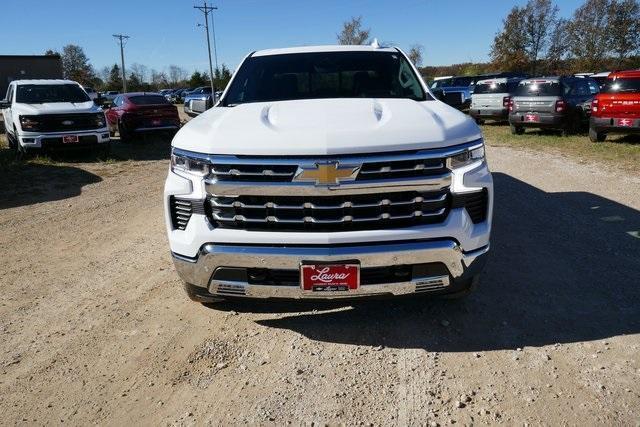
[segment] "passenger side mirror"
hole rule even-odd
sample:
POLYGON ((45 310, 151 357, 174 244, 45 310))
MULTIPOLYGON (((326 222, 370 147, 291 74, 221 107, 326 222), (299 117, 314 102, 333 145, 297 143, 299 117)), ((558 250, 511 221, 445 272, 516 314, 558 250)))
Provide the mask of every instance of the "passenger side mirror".
POLYGON ((11 102, 5 99, 4 100, 0 100, 0 109, 10 108, 11 106, 11 102))

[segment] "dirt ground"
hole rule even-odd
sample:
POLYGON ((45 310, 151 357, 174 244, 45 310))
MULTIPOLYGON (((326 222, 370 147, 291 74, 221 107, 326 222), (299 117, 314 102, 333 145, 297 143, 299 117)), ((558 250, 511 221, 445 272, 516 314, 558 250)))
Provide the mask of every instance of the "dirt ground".
POLYGON ((562 156, 503 147, 489 147, 488 155, 494 175, 496 192, 492 254, 479 290, 463 301, 426 299, 359 303, 355 305, 276 304, 267 302, 204 306, 187 300, 171 263, 164 228, 161 191, 168 166, 169 142, 152 139, 114 148, 115 158, 105 162, 82 158, 32 164, 0 175, 0 412, 3 424, 126 424, 137 422, 147 425, 309 424, 438 425, 502 424, 637 425, 640 419, 640 178, 604 164, 586 163, 562 156))

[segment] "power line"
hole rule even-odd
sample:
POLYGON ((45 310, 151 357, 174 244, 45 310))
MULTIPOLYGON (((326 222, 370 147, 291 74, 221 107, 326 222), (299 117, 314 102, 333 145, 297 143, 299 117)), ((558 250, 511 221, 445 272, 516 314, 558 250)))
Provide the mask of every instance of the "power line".
POLYGON ((124 45, 126 44, 126 40, 130 38, 130 36, 126 35, 118 34, 114 34, 113 37, 119 40, 121 55, 122 78, 123 84, 123 93, 127 93, 126 75, 125 71, 124 50, 124 45))
MULTIPOLYGON (((218 8, 214 6, 208 6, 206 1, 204 1, 202 6, 192 6, 196 9, 200 10, 204 14, 205 18, 205 27, 207 39, 208 55, 209 59, 210 77, 210 84, 212 92, 212 99, 215 99, 215 91, 214 84, 212 60, 211 55, 211 48, 209 32, 209 15, 213 10, 217 10, 218 8)), ((216 69, 218 68, 217 57, 217 52, 216 55, 216 69)), ((215 34, 214 36, 214 48, 215 46, 215 34)), ((213 15, 212 17, 212 25, 213 23, 213 15)))

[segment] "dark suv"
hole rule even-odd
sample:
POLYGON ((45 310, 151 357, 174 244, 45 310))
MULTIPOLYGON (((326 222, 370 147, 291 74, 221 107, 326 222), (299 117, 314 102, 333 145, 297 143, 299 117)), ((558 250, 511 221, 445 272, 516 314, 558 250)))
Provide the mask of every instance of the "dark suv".
POLYGON ((564 136, 586 128, 590 115, 591 101, 599 90, 597 82, 591 78, 569 77, 541 77, 521 80, 509 105, 509 121, 512 134, 522 134, 526 127, 561 130, 564 136))

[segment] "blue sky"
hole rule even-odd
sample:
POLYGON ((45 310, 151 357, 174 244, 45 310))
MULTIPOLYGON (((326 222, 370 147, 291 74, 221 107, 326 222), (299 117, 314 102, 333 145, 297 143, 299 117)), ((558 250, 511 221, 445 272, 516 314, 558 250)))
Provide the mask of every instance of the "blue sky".
MULTIPOLYGON (((234 68, 246 53, 263 48, 318 44, 334 44, 341 24, 352 16, 362 15, 366 26, 372 28, 372 35, 382 41, 390 41, 404 49, 417 42, 425 47, 424 65, 442 65, 470 61, 486 61, 494 34, 500 29, 502 20, 512 6, 526 1, 484 0, 451 0, 447 1, 419 0, 388 1, 382 0, 216 0, 215 27, 219 62, 234 68)), ((131 38, 126 48, 126 63, 136 62, 160 70, 171 64, 177 64, 190 71, 207 69, 205 33, 196 24, 204 21, 200 12, 192 8, 196 0, 1 0, 0 54, 40 54, 50 48, 59 50, 63 46, 70 43, 82 45, 96 69, 119 61, 118 45, 111 35, 115 33, 129 34, 131 38)), ((558 0, 561 16, 570 16, 582 0, 558 0)))

